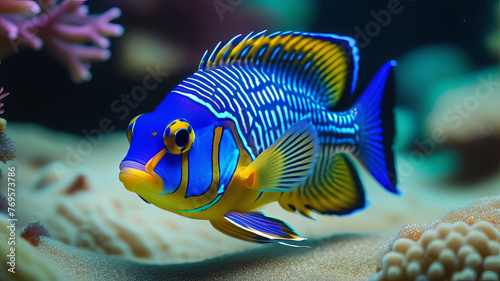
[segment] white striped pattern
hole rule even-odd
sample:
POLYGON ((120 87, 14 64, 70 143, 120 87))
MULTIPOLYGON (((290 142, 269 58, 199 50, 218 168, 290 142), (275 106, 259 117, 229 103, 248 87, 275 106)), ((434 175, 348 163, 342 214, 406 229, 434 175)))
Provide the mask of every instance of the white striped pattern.
POLYGON ((238 126, 241 130, 242 137, 248 141, 254 155, 258 155, 268 147, 290 127, 302 119, 307 118, 315 125, 320 139, 322 159, 328 159, 331 154, 340 151, 357 152, 356 148, 359 141, 359 127, 355 122, 355 112, 339 113, 332 112, 323 107, 311 94, 304 95, 293 91, 297 89, 292 81, 284 86, 273 82, 275 75, 280 75, 281 73, 269 75, 265 72, 256 68, 232 66, 198 71, 178 85, 172 92, 189 97, 196 96, 219 113, 228 113, 235 117, 238 126))

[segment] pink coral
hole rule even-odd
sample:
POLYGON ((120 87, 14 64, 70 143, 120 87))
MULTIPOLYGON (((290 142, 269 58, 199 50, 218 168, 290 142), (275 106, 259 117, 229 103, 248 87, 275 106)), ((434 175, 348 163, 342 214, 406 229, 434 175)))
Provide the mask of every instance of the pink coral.
MULTIPOLYGON (((4 98, 10 94, 8 93, 6 93, 2 94, 3 90, 3 88, 0 88, 0 101, 4 98)), ((0 103, 0 114, 3 114, 4 112, 4 110, 2 108, 4 104, 5 103, 0 103)), ((0 129, 0 131, 4 131, 2 130, 0 129)))
POLYGON ((4 57, 24 47, 28 47, 37 50, 44 45, 67 66, 74 82, 88 81, 91 77, 88 62, 106 60, 111 56, 108 48, 110 43, 107 37, 120 36, 123 32, 121 25, 109 23, 121 15, 121 11, 117 8, 112 8, 100 15, 89 15, 87 6, 83 6, 84 0, 65 0, 58 4, 53 0, 39 0, 40 7, 35 1, 0 0, 0 13, 5 14, 0 17, 0 36, 4 36, 0 42, 0 57, 4 57), (11 16, 5 13, 13 13, 11 16))

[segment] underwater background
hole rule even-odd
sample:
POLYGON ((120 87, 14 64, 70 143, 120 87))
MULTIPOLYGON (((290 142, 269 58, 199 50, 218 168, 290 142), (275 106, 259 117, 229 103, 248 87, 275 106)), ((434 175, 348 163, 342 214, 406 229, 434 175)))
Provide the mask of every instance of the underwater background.
POLYGON ((141 280, 248 279, 391 280, 498 280, 500 272, 500 6, 498 1, 396 1, 257 0, 137 1, 125 0, 85 1, 90 14, 103 16, 101 21, 86 15, 79 1, 39 1, 41 14, 53 19, 62 6, 69 10, 61 22, 67 26, 89 25, 79 38, 73 29, 57 29, 38 21, 43 48, 23 35, 22 27, 37 17, 35 8, 13 9, 9 0, 0 0, 0 61, 0 85, 8 96, 0 96, 1 115, 8 123, 1 126, 0 156, 2 175, 0 190, 7 201, 0 204, 1 280, 141 280), (380 65, 392 58, 398 62, 395 72, 396 102, 395 111, 396 133, 394 149, 401 197, 386 192, 358 165, 370 207, 349 216, 314 216, 315 221, 284 211, 275 203, 265 206, 266 213, 285 219, 310 241, 310 248, 286 248, 280 245, 256 245, 231 238, 216 231, 205 221, 189 220, 147 204, 125 189, 118 179, 119 165, 129 147, 125 133, 130 120, 139 114, 152 111, 176 85, 195 71, 204 52, 238 35, 262 30, 331 33, 356 38, 360 56, 358 85, 355 96, 360 94, 380 65), (9 206, 15 209, 16 226, 15 273, 9 272, 10 237, 9 206), (15 180, 15 207, 9 205, 9 183, 9 177, 15 180), (6 20, 21 28, 16 39, 6 20), (73 45, 58 45, 49 40, 58 37, 73 45), (86 71, 88 58, 93 61, 90 67, 91 78, 86 71), (102 28, 99 36, 91 30, 102 28))

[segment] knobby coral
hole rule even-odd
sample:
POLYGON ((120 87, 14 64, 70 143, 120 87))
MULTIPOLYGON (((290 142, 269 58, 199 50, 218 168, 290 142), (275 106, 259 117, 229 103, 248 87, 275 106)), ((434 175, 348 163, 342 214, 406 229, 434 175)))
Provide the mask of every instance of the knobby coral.
POLYGON ((85 0, 64 0, 59 4, 54 0, 25 1, 7 0, 0 0, 0 58, 3 58, 24 48, 30 48, 38 50, 44 45, 67 66, 75 82, 88 81, 91 77, 88 62, 106 60, 111 56, 108 48, 110 44, 108 37, 119 36, 123 33, 123 29, 120 25, 109 23, 121 15, 121 11, 117 8, 112 8, 100 15, 89 15, 87 6, 84 6, 85 0))
POLYGON ((386 254, 383 259, 381 271, 373 276, 370 280, 498 280, 498 272, 500 272, 500 231, 488 222, 476 222, 471 228, 465 222, 447 223, 442 223, 435 229, 426 230, 417 242, 407 238, 400 238, 393 244, 392 251, 386 254))
POLYGON ((500 264, 500 195, 481 199, 465 207, 457 208, 433 223, 422 225, 408 225, 401 229, 376 255, 379 265, 376 274, 372 276, 370 280, 499 280, 500 264))

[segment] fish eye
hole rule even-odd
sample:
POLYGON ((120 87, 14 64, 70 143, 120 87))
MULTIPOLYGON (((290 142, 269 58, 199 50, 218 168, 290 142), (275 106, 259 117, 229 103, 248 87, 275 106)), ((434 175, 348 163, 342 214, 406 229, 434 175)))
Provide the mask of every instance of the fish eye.
POLYGON ((175 145, 181 148, 182 148, 186 147, 189 143, 189 140, 190 138, 188 130, 184 129, 180 129, 175 133, 174 140, 175 145))
POLYGON ((127 138, 129 142, 130 145, 131 141, 133 134, 135 126, 135 124, 136 120, 143 114, 140 114, 132 119, 129 124, 126 132, 127 138))
POLYGON ((188 122, 184 119, 178 119, 171 122, 166 128, 164 132, 163 137, 164 143, 168 151, 173 154, 180 154, 189 151, 193 144, 195 136, 194 132, 192 128, 188 122))

